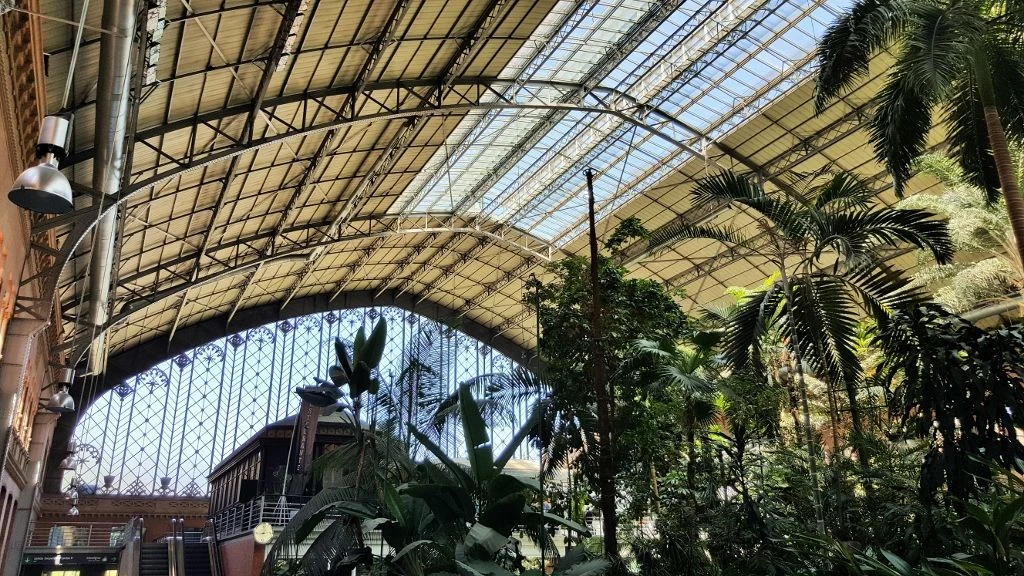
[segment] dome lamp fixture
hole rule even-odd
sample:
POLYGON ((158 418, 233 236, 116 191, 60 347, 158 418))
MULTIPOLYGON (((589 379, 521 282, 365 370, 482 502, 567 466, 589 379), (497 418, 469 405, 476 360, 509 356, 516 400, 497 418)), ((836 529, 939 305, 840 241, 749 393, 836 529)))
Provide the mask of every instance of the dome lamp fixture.
POLYGON ((70 116, 46 116, 43 120, 36 150, 37 164, 23 171, 15 181, 8 195, 11 202, 22 208, 35 212, 47 214, 60 214, 70 212, 73 207, 71 183, 59 169, 59 164, 66 156, 66 146, 70 123, 70 116))
POLYGON ((75 412, 75 402, 68 389, 73 380, 74 374, 73 370, 67 368, 62 369, 60 379, 55 384, 59 385, 60 389, 55 393, 51 395, 46 404, 46 410, 59 415, 71 413, 75 412))

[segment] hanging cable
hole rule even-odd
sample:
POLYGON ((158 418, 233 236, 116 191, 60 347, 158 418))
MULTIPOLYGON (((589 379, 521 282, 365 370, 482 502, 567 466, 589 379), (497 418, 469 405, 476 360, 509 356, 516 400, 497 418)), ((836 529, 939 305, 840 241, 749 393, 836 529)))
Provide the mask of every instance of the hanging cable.
POLYGON ((73 84, 74 73, 80 49, 83 32, 86 27, 85 23, 88 11, 89 0, 83 0, 79 22, 77 27, 71 59, 65 84, 62 102, 60 110, 64 111, 67 109, 71 88, 73 84))

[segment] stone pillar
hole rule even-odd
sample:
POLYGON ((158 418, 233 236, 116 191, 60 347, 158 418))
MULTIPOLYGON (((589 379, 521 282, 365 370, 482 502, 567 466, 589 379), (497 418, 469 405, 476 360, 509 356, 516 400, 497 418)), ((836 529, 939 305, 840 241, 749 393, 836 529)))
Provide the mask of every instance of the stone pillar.
POLYGON ((47 453, 48 453, 58 416, 41 410, 35 418, 29 452, 30 464, 27 472, 28 480, 18 499, 9 540, 5 548, 2 574, 18 575, 21 562, 21 553, 28 539, 28 529, 37 516, 40 480, 47 453))
POLYGON ((12 318, 9 324, 0 358, 0 449, 4 450, 0 456, 0 470, 6 460, 6 449, 25 377, 33 347, 46 324, 39 320, 20 318, 12 318))

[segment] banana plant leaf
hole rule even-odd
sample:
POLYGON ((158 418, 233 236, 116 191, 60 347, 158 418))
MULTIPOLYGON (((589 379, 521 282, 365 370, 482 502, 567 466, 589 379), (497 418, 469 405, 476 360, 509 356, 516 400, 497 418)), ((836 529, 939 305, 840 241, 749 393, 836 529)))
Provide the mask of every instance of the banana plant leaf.
POLYGON ((459 400, 465 440, 467 446, 471 471, 477 486, 483 486, 493 478, 495 472, 493 454, 486 424, 481 415, 477 401, 473 398, 471 388, 467 385, 462 385, 459 390, 459 400))

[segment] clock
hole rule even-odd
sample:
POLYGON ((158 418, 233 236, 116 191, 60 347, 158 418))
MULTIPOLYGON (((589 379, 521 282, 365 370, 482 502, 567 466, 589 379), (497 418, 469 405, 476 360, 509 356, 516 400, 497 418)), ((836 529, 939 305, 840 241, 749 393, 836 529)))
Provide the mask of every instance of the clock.
POLYGON ((254 527, 253 532, 254 539, 256 543, 263 545, 269 544, 273 540, 274 532, 272 525, 266 522, 262 522, 254 527))

